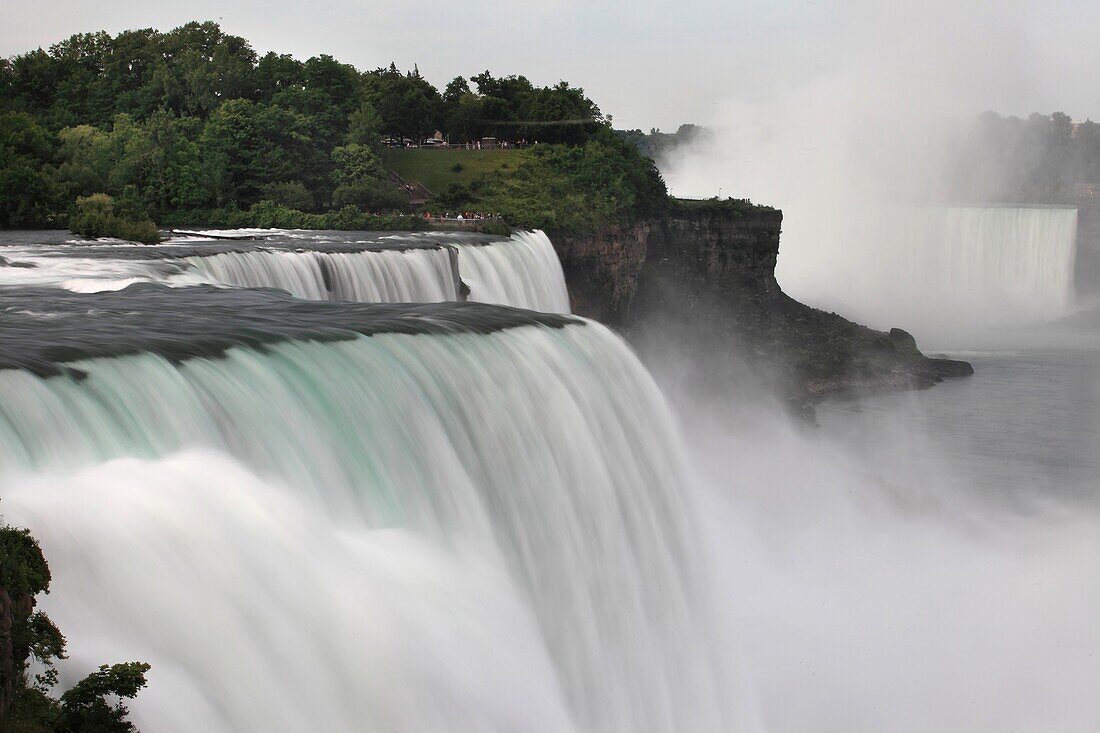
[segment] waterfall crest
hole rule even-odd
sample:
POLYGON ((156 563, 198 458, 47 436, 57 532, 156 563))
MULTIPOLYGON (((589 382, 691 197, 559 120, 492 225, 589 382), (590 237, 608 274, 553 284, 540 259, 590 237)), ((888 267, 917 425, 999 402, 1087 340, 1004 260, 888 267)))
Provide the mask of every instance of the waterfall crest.
POLYGON ((207 284, 223 287, 278 288, 302 299, 371 302, 439 302, 460 300, 459 280, 470 286, 469 300, 554 313, 570 313, 570 305, 562 268, 550 239, 541 230, 515 232, 508 238, 438 232, 399 235, 329 232, 273 232, 260 244, 203 242, 188 238, 151 246, 63 241, 48 245, 0 247, 0 254, 25 266, 0 268, 0 285, 57 287, 76 292, 99 292, 122 289, 135 283, 152 282, 180 287, 207 284))
POLYGON ((372 250, 356 252, 278 252, 268 251, 230 252, 187 258, 187 262, 212 283, 254 288, 265 287, 282 289, 297 297, 313 300, 348 300, 364 302, 437 302, 458 300, 457 281, 452 260, 452 252, 448 246, 399 250, 372 250))

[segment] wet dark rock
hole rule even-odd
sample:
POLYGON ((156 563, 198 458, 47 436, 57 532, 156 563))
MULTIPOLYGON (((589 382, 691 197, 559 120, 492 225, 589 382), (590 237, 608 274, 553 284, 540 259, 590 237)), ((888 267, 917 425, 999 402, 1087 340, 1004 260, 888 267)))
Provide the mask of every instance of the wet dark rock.
POLYGON ((237 345, 263 351, 268 344, 291 340, 337 341, 383 333, 422 334, 490 333, 508 328, 531 325, 555 328, 585 323, 573 317, 477 303, 388 304, 299 300, 282 291, 270 289, 228 289, 206 286, 175 288, 141 282, 119 291, 85 294, 50 288, 0 287, 0 368, 21 368, 42 376, 67 375, 78 379, 85 376, 70 364, 81 359, 127 355, 148 352, 176 362, 198 357, 218 357, 237 345))
POLYGON ((0 267, 7 267, 26 268, 28 269, 37 267, 36 263, 16 261, 12 261, 6 257, 0 256, 0 267))
POLYGON ((697 383, 709 387, 728 382, 745 367, 762 376, 795 405, 805 405, 832 393, 887 389, 926 388, 944 379, 973 373, 965 362, 929 358, 920 352, 912 335, 899 328, 883 333, 795 301, 783 292, 774 276, 779 251, 782 212, 766 207, 720 205, 675 207, 665 216, 606 228, 589 235, 551 234, 562 261, 574 313, 601 320, 620 330, 645 351, 655 343, 663 352, 691 354, 697 383))

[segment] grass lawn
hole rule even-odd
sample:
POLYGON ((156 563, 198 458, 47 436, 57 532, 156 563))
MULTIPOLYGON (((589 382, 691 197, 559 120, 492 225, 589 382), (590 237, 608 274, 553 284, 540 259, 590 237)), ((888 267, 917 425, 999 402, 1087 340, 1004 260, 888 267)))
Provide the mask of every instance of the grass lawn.
POLYGON ((498 173, 506 176, 521 165, 529 154, 528 150, 472 150, 458 149, 436 150, 410 149, 386 149, 382 153, 383 162, 407 181, 421 183, 434 194, 444 192, 450 183, 457 182, 468 184, 476 179, 492 177, 498 173), (456 166, 461 166, 461 170, 455 170, 456 166))

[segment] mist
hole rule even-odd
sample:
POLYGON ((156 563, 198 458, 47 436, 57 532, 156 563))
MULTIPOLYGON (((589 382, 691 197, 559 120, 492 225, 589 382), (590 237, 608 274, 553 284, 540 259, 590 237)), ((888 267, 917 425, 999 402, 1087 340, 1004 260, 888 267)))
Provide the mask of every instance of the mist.
POLYGON ((968 468, 952 461, 926 431, 927 409, 920 394, 910 394, 877 411, 843 403, 819 407, 822 429, 788 417, 765 399, 745 399, 733 415, 680 402, 696 466, 715 592, 725 605, 766 731, 924 731, 1087 730, 1100 721, 1094 683, 1100 678, 1100 631, 1094 623, 1100 592, 1093 561, 1100 549, 1100 522, 1094 502, 1071 496, 1043 494, 1041 483, 1021 480, 1001 491, 981 490, 968 468))
MULTIPOLYGON (((903 327, 937 347, 969 343, 988 330, 1042 322, 1067 311, 1055 298, 1032 299, 1018 287, 951 281, 946 255, 936 255, 943 280, 912 268, 923 247, 943 241, 942 207, 971 203, 954 199, 957 149, 985 109, 1019 115, 1063 109, 1083 121, 1094 109, 1082 97, 1098 55, 1086 33, 1071 30, 1071 19, 1085 22, 1097 12, 1080 4, 1059 10, 1027 3, 935 4, 903 7, 861 2, 847 4, 826 30, 776 54, 774 65, 755 69, 750 79, 713 90, 718 101, 712 118, 702 121, 716 132, 708 143, 685 147, 662 169, 673 193, 690 197, 732 196, 780 207, 786 217, 776 276, 790 295, 880 328, 903 327)), ((1022 241, 1020 258, 1034 257, 1022 241)))

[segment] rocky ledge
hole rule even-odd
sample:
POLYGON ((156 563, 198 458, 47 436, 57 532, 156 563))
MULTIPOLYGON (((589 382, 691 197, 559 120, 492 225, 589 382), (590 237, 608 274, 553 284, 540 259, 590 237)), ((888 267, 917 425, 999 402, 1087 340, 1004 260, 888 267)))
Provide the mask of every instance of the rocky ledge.
POLYGON ((575 313, 609 323, 641 347, 658 343, 665 349, 703 355, 692 367, 705 382, 726 380, 745 365, 771 382, 792 402, 806 404, 837 392, 924 388, 945 379, 974 373, 967 362, 926 357, 918 348, 912 336, 897 327, 888 333, 861 326, 838 315, 804 305, 784 294, 775 277, 783 212, 737 200, 721 201, 677 201, 661 216, 603 229, 589 235, 551 234, 562 262, 575 313))

